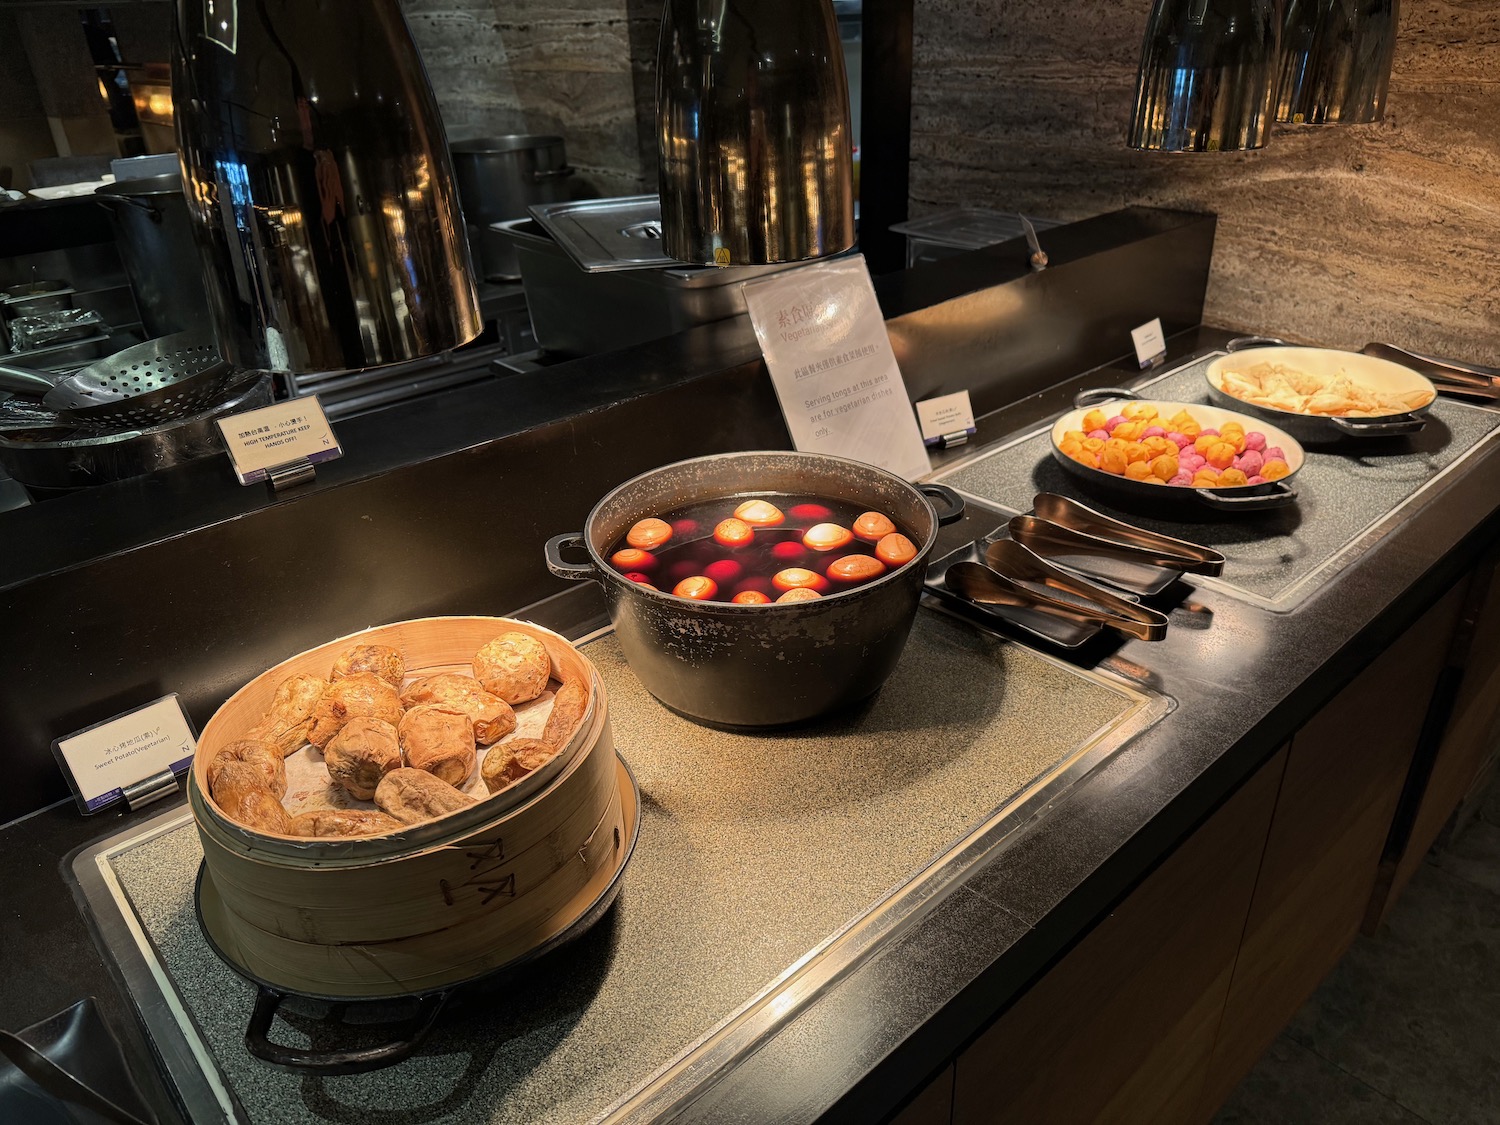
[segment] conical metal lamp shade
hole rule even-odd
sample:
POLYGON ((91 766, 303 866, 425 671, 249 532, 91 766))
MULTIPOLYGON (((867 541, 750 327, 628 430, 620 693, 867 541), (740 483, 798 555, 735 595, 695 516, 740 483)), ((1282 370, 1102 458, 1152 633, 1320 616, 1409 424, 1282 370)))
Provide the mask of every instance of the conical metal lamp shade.
POLYGON ((1194 152, 1256 149, 1264 145, 1269 137, 1277 72, 1280 22, 1277 0, 1155 0, 1147 23, 1137 81, 1136 101, 1128 133, 1129 147, 1161 151, 1194 152))
POLYGON ((1289 0, 1283 32, 1276 121, 1298 124, 1364 124, 1382 120, 1394 52, 1398 20, 1398 0, 1289 0))
POLYGON ((847 78, 831 0, 666 0, 659 41, 657 94, 662 228, 665 253, 681 261, 728 266, 796 261, 844 252, 855 242, 852 171, 852 143, 847 78))
POLYGON ((330 371, 407 361, 451 349, 479 335, 482 324, 443 126, 425 72, 395 0, 177 0, 173 56, 173 95, 183 180, 220 345, 228 359, 241 367, 300 372, 330 371))

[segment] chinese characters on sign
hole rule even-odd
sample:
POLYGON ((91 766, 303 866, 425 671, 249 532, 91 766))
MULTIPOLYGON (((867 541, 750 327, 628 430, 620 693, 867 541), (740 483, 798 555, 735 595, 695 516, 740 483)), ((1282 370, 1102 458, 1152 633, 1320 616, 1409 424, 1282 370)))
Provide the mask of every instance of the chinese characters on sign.
POLYGON ((306 414, 300 414, 292 418, 286 419, 278 426, 264 425, 241 430, 236 435, 240 441, 249 444, 254 443, 268 449, 275 449, 296 439, 298 435, 311 432, 313 427, 306 414))
POLYGON ((846 364, 853 360, 877 354, 877 347, 872 344, 861 346, 850 351, 846 351, 808 365, 797 368, 793 374, 799 380, 828 369, 846 364))
POLYGON ((195 737, 176 694, 168 695, 137 709, 55 741, 54 750, 82 811, 90 814, 121 799, 123 789, 170 769, 174 774, 189 767, 195 748, 195 737))
POLYGON ((265 479, 270 469, 300 461, 317 462, 340 456, 342 452, 316 396, 311 395, 217 420, 237 476, 243 485, 265 479))
POLYGON ((930 473, 930 465, 863 258, 858 255, 790 269, 744 285, 747 307, 797 450, 842 456, 879 466, 910 480, 930 473))

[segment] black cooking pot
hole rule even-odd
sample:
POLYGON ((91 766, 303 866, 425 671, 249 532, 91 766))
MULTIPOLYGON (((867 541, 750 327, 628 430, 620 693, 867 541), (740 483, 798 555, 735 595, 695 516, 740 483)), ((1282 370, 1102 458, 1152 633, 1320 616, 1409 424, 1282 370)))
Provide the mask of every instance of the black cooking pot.
POLYGON ((725 727, 768 727, 800 723, 860 701, 875 692, 894 669, 909 634, 921 594, 926 564, 940 526, 962 517, 963 500, 949 488, 934 484, 913 485, 877 467, 837 457, 794 452, 748 452, 714 455, 665 466, 627 481, 602 498, 587 518, 584 531, 555 536, 544 547, 548 568, 560 578, 600 581, 623 654, 642 684, 665 705, 695 721, 725 727), (852 504, 888 515, 919 549, 916 559, 863 586, 805 602, 762 605, 693 601, 648 588, 627 579, 606 562, 607 554, 634 522, 708 500, 772 493, 803 495, 852 504), (562 549, 582 545, 589 562, 565 562, 562 549), (941 500, 941 515, 927 497, 941 500))

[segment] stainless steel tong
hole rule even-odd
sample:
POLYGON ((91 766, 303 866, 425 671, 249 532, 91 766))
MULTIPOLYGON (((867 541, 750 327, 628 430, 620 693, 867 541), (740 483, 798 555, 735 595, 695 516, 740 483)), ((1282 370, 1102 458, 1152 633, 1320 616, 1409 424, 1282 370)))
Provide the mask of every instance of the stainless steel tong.
POLYGON ((1031 610, 1077 624, 1102 625, 1143 641, 1159 641, 1165 637, 1168 623, 1165 615, 1113 594, 1051 565, 1013 541, 1001 540, 991 544, 986 552, 986 563, 962 561, 949 567, 944 578, 949 588, 972 602, 1031 610), (1072 597, 1059 597, 1046 590, 1058 590, 1072 597))
POLYGON ((1361 350, 1363 354, 1397 363, 1417 371, 1445 393, 1488 401, 1500 401, 1500 369, 1419 355, 1384 343, 1367 343, 1361 350))
POLYGON ((1035 495, 1033 516, 1017 516, 1010 521, 1009 531, 1012 538, 1038 555, 1083 554, 1213 576, 1221 575, 1226 559, 1220 552, 1192 543, 1144 530, 1102 514, 1071 498, 1045 492, 1035 495))

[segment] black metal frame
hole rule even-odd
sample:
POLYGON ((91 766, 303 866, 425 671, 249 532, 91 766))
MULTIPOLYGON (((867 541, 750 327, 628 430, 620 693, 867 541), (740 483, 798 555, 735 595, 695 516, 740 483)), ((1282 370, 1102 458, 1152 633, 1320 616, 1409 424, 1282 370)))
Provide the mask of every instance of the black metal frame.
POLYGON ((862 43, 860 218, 860 248, 875 275, 900 269, 905 265, 905 239, 889 229, 908 217, 913 55, 913 0, 864 0, 862 43))

